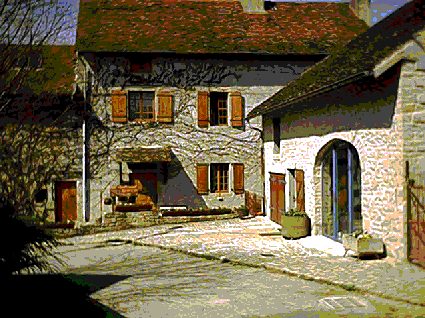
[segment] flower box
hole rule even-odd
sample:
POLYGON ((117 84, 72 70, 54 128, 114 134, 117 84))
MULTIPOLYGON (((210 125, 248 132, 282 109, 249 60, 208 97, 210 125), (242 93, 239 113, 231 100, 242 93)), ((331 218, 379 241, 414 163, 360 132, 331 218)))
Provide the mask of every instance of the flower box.
POLYGON ((365 235, 361 235, 357 237, 349 234, 343 234, 342 238, 342 242, 346 251, 345 255, 350 250, 354 252, 354 255, 360 258, 366 256, 379 256, 384 254, 384 244, 381 238, 373 238, 369 236, 365 235))
POLYGON ((281 233, 284 238, 296 239, 310 235, 310 221, 307 215, 294 215, 282 214, 281 219, 281 233))

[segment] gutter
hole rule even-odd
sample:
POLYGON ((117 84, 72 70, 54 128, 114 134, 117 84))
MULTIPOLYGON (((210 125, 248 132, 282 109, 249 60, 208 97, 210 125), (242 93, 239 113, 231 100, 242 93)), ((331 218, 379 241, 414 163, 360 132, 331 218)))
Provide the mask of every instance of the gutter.
POLYGON ((250 119, 262 115, 266 115, 283 108, 296 103, 319 95, 333 90, 353 82, 369 76, 373 75, 373 71, 362 71, 353 75, 316 89, 305 94, 301 96, 292 98, 281 104, 278 107, 262 113, 255 114, 248 114, 248 119, 250 119))

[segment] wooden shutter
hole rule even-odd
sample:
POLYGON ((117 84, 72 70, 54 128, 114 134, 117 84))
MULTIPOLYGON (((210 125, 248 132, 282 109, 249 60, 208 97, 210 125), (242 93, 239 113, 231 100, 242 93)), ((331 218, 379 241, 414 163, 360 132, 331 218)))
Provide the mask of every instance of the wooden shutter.
POLYGON ((235 194, 243 194, 244 192, 244 165, 241 163, 237 163, 233 164, 233 184, 234 182, 233 188, 235 194))
POLYGON ((209 166, 206 164, 201 164, 197 165, 197 188, 198 194, 208 194, 208 170, 209 166))
POLYGON ((127 103, 126 92, 122 90, 115 90, 111 93, 112 115, 112 121, 115 122, 121 122, 119 123, 127 122, 127 103))
POLYGON ((163 123, 172 123, 173 121, 173 97, 171 93, 169 92, 160 92, 158 95, 158 122, 163 123))
POLYGON ((231 104, 232 110, 232 114, 231 121, 232 127, 243 127, 243 101, 240 92, 232 92, 230 95, 231 104))
POLYGON ((208 105, 208 92, 203 91, 199 91, 201 92, 198 92, 198 126, 204 128, 208 127, 209 122, 208 105))
POLYGON ((304 171, 302 170, 295 170, 296 195, 297 209, 303 211, 305 211, 305 203, 304 184, 304 171))

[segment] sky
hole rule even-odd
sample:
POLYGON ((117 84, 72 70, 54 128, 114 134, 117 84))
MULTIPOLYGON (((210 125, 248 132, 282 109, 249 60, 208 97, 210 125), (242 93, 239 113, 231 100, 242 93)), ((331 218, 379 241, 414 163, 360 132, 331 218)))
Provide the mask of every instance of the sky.
MULTIPOLYGON (((372 22, 373 24, 379 21, 401 6, 410 0, 371 0, 372 22)), ((72 16, 67 18, 68 22, 72 27, 61 35, 58 40, 58 44, 75 44, 76 28, 78 12, 79 4, 79 0, 62 0, 63 3, 69 4, 72 8, 72 16)), ((308 0, 306 1, 325 2, 347 2, 347 0, 308 0)), ((301 2, 306 0, 272 0, 278 2, 301 2)))

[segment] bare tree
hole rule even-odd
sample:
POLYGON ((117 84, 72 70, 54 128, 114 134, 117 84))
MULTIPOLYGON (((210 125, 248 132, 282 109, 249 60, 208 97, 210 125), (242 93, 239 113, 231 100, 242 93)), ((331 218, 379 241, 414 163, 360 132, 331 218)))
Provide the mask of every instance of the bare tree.
POLYGON ((72 15, 71 7, 60 0, 43 0, 39 1, 21 0, 0 1, 0 164, 1 168, 0 181, 0 195, 12 205, 15 211, 21 214, 35 215, 34 199, 38 191, 60 175, 68 171, 75 162, 75 145, 70 146, 75 140, 75 128, 78 124, 78 115, 75 111, 75 103, 71 100, 72 86, 68 79, 74 80, 72 49, 68 47, 61 48, 53 45, 72 26, 69 20, 72 15))
POLYGON ((65 33, 68 29, 73 27, 69 19, 72 15, 71 7, 60 0, 43 0, 39 1, 23 0, 5 0, 0 3, 0 111, 3 111, 10 104, 13 99, 13 95, 19 91, 25 83, 28 75, 40 67, 40 59, 39 50, 41 46, 48 44, 52 44, 58 41, 58 37, 65 33))

